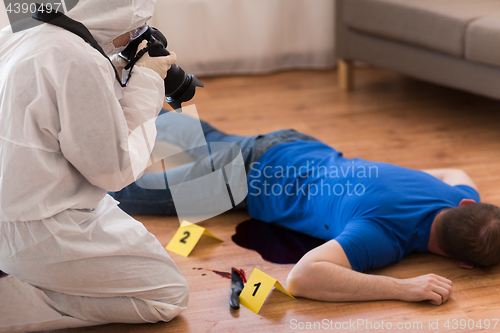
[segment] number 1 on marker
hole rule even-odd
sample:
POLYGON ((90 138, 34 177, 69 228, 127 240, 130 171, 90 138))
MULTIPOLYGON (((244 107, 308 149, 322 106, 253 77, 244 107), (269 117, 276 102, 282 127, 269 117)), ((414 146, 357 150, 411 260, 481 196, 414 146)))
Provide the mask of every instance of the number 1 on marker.
POLYGON ((261 285, 261 282, 258 283, 253 285, 255 286, 253 287, 256 287, 254 292, 253 293, 252 295, 254 298, 258 290, 261 285))

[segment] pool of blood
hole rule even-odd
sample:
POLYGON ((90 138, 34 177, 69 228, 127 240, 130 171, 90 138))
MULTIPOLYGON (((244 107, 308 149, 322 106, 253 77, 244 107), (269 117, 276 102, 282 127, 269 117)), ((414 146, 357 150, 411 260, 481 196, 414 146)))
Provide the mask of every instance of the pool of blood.
POLYGON ((254 250, 260 254, 264 260, 279 264, 296 264, 304 254, 313 249, 325 243, 326 241, 294 231, 285 228, 276 224, 264 222, 252 219, 239 224, 236 229, 236 234, 232 235, 232 240, 238 245, 244 248, 254 250))

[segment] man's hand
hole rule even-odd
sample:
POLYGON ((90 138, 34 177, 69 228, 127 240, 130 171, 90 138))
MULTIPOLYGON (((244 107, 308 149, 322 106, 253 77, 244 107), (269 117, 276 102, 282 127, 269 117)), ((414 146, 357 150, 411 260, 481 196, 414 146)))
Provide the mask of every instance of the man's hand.
POLYGON ((401 287, 401 300, 409 302, 417 302, 426 300, 430 300, 433 305, 440 305, 446 302, 451 297, 453 288, 452 285, 452 281, 440 276, 433 274, 429 274, 427 275, 420 276, 413 278, 403 279, 399 280, 401 287))
MULTIPOLYGON (((136 64, 136 66, 149 68, 155 71, 163 80, 166 78, 168 70, 170 69, 171 65, 175 64, 177 59, 175 53, 171 52, 169 56, 155 57, 150 57, 148 53, 144 54, 141 58, 136 64)), ((143 48, 147 47, 147 41, 143 41, 139 46, 138 51, 142 50, 143 48)))
POLYGON ((114 55, 109 58, 111 59, 112 63, 116 69, 121 80, 122 78, 122 73, 124 68, 127 64, 127 61, 122 58, 117 54, 114 55))

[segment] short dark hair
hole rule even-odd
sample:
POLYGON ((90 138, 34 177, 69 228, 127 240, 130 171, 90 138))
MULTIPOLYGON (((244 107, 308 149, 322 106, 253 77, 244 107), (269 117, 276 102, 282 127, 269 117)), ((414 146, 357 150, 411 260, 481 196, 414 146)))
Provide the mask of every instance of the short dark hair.
POLYGON ((472 265, 480 267, 489 267, 494 266, 500 263, 500 207, 491 204, 479 203, 450 208, 442 212, 436 221, 436 235, 439 248, 454 259, 472 265))

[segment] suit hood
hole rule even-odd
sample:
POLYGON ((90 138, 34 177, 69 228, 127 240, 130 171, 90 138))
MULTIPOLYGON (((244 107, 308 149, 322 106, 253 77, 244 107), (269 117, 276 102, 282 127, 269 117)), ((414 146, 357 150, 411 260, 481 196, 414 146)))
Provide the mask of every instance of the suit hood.
POLYGON ((71 18, 82 23, 87 27, 101 47, 108 45, 116 38, 125 33, 135 29, 143 25, 152 17, 155 8, 156 0, 80 0, 77 5, 66 14, 71 18))

